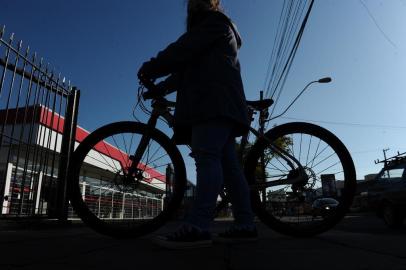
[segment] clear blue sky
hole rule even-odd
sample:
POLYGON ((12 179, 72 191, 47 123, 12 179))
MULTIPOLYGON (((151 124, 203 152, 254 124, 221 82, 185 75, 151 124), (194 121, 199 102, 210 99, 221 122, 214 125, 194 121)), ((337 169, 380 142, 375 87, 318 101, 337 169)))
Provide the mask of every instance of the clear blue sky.
MULTIPOLYGON (((316 85, 300 100, 286 116, 300 119, 322 121, 317 123, 332 131, 345 143, 352 154, 355 162, 359 180, 366 174, 377 172, 381 167, 373 164, 374 159, 382 158, 382 148, 390 148, 389 155, 406 150, 406 109, 406 80, 405 75, 406 54, 406 0, 379 1, 375 0, 363 0, 374 17, 375 23, 359 0, 316 0, 315 5, 283 94, 279 109, 296 95, 307 82, 327 75, 333 77, 333 83, 326 85, 316 85)), ((140 1, 128 0, 112 1, 102 0, 94 1, 72 0, 68 1, 54 0, 14 0, 1 2, 0 25, 5 24, 8 33, 12 32, 52 64, 82 90, 79 124, 89 131, 109 122, 130 119, 138 84, 136 73, 142 62, 153 56, 182 33, 185 27, 185 0, 162 0, 140 1)), ((244 40, 240 56, 243 68, 242 72, 248 99, 259 98, 259 90, 263 87, 268 63, 283 2, 282 0, 224 0, 225 10, 238 25, 244 40)), ((190 178, 194 179, 193 162, 187 159, 190 178)), ((290 119, 278 119, 275 123, 280 124, 290 119)))

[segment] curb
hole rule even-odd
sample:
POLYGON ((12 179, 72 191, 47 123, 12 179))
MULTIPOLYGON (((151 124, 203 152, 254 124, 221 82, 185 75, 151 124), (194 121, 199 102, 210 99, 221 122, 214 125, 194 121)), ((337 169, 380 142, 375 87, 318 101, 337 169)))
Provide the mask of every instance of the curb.
POLYGON ((36 230, 59 229, 64 229, 78 227, 85 226, 81 220, 70 220, 62 222, 57 219, 47 219, 17 218, 12 219, 0 219, 0 232, 6 230, 36 230))

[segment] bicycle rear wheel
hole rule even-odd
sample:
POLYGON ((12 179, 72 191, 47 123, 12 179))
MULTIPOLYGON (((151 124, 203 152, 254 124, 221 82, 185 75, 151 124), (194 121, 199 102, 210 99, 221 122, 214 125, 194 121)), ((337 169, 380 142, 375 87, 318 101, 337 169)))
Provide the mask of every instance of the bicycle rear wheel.
POLYGON ((182 157, 175 144, 164 134, 156 129, 151 129, 145 124, 134 122, 118 122, 101 127, 86 137, 73 154, 73 162, 70 178, 70 202, 77 215, 90 227, 100 233, 119 238, 138 237, 156 230, 169 219, 181 203, 186 185, 186 171, 182 157), (139 163, 135 165, 138 170, 134 173, 128 173, 134 159, 134 155, 143 135, 150 139, 139 163))
POLYGON ((252 200, 253 208, 259 219, 273 229, 284 234, 301 237, 318 234, 330 229, 342 219, 349 209, 356 190, 356 175, 352 158, 344 145, 335 135, 323 128, 309 123, 288 123, 269 130, 265 135, 269 140, 259 139, 254 145, 248 155, 245 165, 245 172, 252 191, 252 200), (270 149, 270 141, 286 151, 300 162, 303 174, 302 181, 294 183, 287 182, 297 177, 299 168, 292 168, 291 164, 270 149))

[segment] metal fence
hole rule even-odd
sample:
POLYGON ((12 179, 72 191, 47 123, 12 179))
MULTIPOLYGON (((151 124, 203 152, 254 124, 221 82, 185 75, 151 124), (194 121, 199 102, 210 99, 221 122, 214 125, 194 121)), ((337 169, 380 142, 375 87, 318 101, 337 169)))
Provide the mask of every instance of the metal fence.
MULTIPOLYGON (((80 186, 82 190, 82 195, 86 204, 95 215, 102 219, 150 219, 155 217, 160 214, 164 207, 164 201, 162 198, 150 196, 146 196, 139 194, 128 193, 100 185, 95 185, 84 182, 80 182, 80 186)), ((68 218, 71 219, 76 219, 78 218, 71 207, 69 207, 68 218)))
POLYGON ((41 216, 66 218, 67 214, 66 185, 66 175, 69 164, 69 158, 74 146, 76 122, 78 109, 79 93, 61 74, 56 72, 53 68, 21 41, 16 41, 13 34, 6 36, 5 26, 0 31, 0 203, 1 207, 0 217, 41 216))

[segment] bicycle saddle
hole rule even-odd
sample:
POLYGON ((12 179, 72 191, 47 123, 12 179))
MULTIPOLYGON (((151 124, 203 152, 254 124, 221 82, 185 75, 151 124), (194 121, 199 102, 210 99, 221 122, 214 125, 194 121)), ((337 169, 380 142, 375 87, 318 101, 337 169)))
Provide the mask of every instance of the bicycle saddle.
POLYGON ((259 111, 264 110, 270 107, 274 102, 272 99, 262 99, 264 100, 250 101, 246 101, 248 106, 252 107, 255 110, 259 111))

